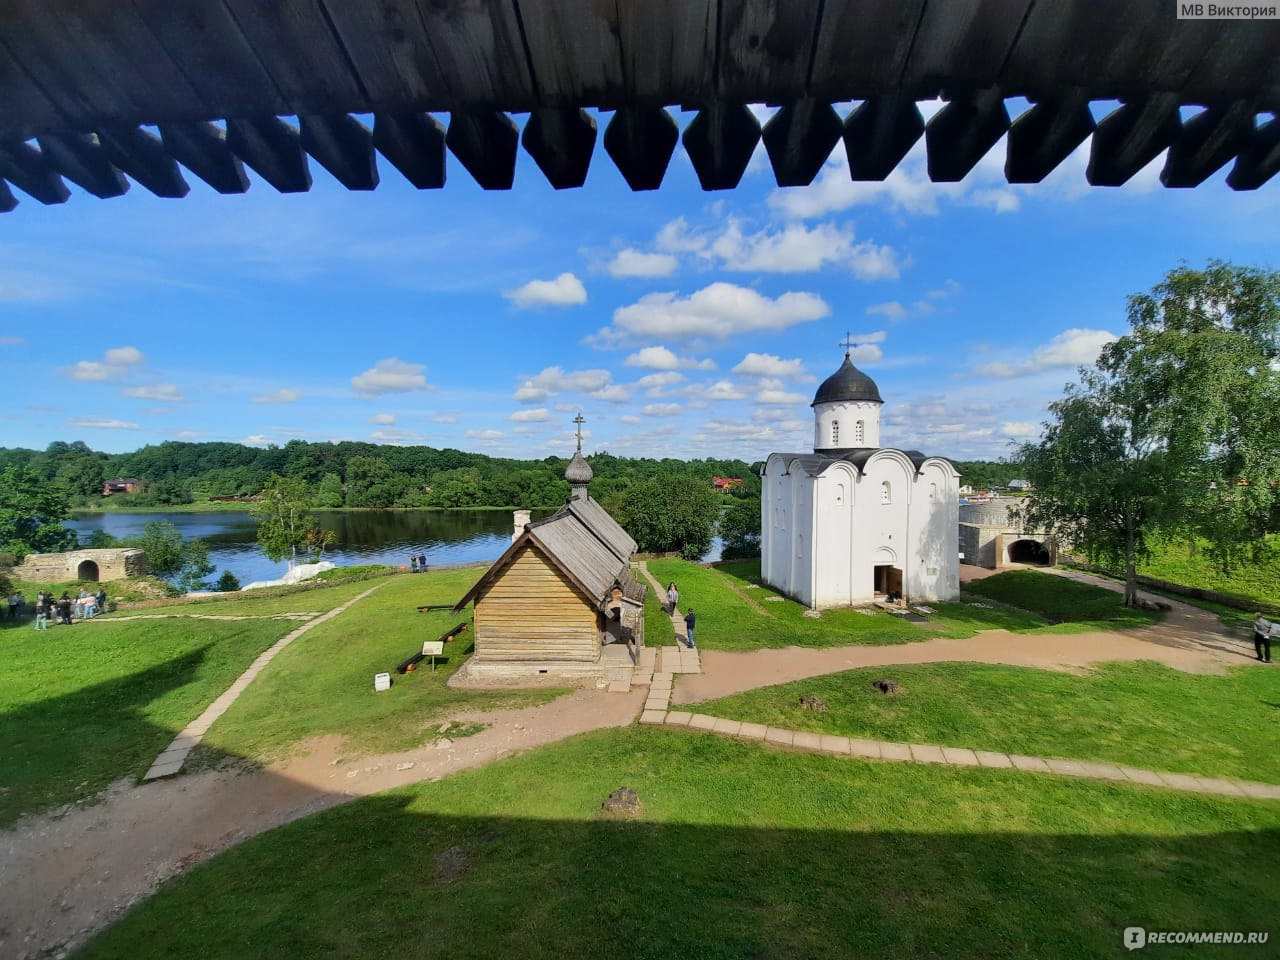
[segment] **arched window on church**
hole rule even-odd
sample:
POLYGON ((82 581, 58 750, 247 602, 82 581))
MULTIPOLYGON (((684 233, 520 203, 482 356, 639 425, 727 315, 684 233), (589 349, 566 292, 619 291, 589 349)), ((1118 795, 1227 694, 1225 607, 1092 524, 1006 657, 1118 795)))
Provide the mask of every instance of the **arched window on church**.
POLYGON ((844 501, 845 491, 844 484, 836 484, 835 489, 835 501, 836 505, 843 505, 844 501))
POLYGON ((831 438, 833 446, 838 446, 839 442, 839 425, 838 421, 833 421, 831 429, 831 438))
POLYGON ((937 497, 937 483, 931 483, 929 490, 929 501, 936 501, 937 497))
POLYGON ((855 425, 854 432, 854 444, 859 447, 863 445, 864 441, 864 421, 858 420, 855 425))
POLYGON ((881 484, 880 497, 881 504, 891 504, 891 484, 887 481, 883 481, 881 484))

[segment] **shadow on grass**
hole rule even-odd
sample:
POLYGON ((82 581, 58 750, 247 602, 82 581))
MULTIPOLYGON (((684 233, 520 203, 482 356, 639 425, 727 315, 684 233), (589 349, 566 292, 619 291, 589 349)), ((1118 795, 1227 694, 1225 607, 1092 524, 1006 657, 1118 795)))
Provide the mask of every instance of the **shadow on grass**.
MULTIPOLYGON (((222 958, 345 956, 476 958, 510 957, 745 958, 840 957, 1119 957, 1124 927, 1258 931, 1274 927, 1280 881, 1280 829, 1175 836, 1113 834, 1090 836, 1029 833, 882 832, 746 828, 607 819, 548 820, 416 813, 412 794, 398 793, 370 798, 312 817, 245 844, 168 886, 96 941, 80 956, 99 959, 186 956, 222 958)), ((1196 956, 1226 956, 1231 948, 1185 948, 1196 956)))
POLYGON ((122 776, 141 776, 177 732, 146 718, 145 707, 162 696, 194 681, 210 647, 205 646, 151 667, 63 695, 23 705, 0 715, 0 827, 22 815, 93 796, 122 776))

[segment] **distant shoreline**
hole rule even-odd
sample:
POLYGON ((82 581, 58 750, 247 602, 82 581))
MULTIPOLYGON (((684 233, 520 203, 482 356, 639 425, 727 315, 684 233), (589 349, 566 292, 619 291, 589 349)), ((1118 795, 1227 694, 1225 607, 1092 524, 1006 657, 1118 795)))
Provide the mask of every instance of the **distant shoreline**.
MULTIPOLYGON (((234 512, 247 512, 255 505, 251 502, 221 501, 203 501, 189 504, 160 506, 125 506, 116 508, 111 506, 77 507, 71 510, 72 517, 117 514, 211 513, 234 512)), ((437 507, 313 507, 310 512, 319 513, 459 512, 509 512, 517 509, 554 510, 556 506, 536 506, 531 508, 514 506, 470 506, 449 508, 437 507)))

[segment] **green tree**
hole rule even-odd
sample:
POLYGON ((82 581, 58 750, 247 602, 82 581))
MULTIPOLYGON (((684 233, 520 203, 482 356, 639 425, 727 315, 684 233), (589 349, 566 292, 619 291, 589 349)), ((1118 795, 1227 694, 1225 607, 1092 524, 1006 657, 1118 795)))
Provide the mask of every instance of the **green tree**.
POLYGON ((1280 444, 1280 371, 1277 366, 1280 325, 1280 274, 1214 262, 1201 272, 1184 266, 1170 272, 1151 292, 1129 297, 1130 333, 1104 348, 1095 367, 1081 371, 1081 384, 1052 405, 1043 439, 1020 448, 1019 457, 1036 492, 1021 509, 1028 525, 1044 526, 1091 558, 1125 569, 1125 603, 1136 605, 1136 570, 1153 536, 1203 538, 1224 567, 1253 551, 1280 519, 1280 444))
POLYGON ((134 544, 146 552, 148 570, 151 574, 164 578, 176 576, 182 569, 184 561, 183 555, 184 541, 181 532, 171 521, 152 521, 145 524, 141 534, 133 540, 134 544))
POLYGON ((687 559, 700 559, 710 547, 715 525, 720 513, 720 499, 708 482, 689 476, 657 476, 636 482, 621 496, 609 499, 615 516, 636 541, 642 552, 678 552, 687 559))
POLYGON ((311 492, 305 481, 273 474, 268 478, 259 502, 253 505, 252 512, 259 522, 257 539, 267 557, 275 562, 289 557, 291 565, 299 550, 307 550, 309 542, 315 538, 319 524, 310 512, 311 492))
POLYGON ((220 592, 234 592, 240 590, 240 581, 232 571, 225 569, 217 581, 215 589, 220 592))
POLYGON ((63 487, 44 480, 29 467, 9 467, 0 473, 0 551, 12 553, 18 561, 31 552, 55 552, 67 549, 75 543, 75 533, 61 525, 61 521, 70 516, 68 499, 63 487))
POLYGON ((333 508, 343 507, 344 495, 341 478, 335 473, 325 473, 318 486, 315 501, 316 507, 333 508))
POLYGON ((721 516, 718 527, 718 531, 722 541, 722 557, 729 560, 759 557, 761 538, 761 502, 759 498, 753 499, 734 499, 721 516))
POLYGON ((216 568, 209 558, 207 547, 201 539, 192 539, 183 544, 180 570, 178 574, 177 585, 185 592, 192 592, 209 589, 207 578, 214 573, 216 568))

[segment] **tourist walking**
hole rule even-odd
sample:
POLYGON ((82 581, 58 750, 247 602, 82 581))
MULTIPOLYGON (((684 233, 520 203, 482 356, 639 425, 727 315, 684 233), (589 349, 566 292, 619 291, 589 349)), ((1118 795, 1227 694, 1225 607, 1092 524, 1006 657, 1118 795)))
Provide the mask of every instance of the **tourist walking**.
POLYGON ((19 602, 19 594, 15 591, 7 599, 8 610, 9 621, 17 621, 19 602))
POLYGON ((48 624, 48 618, 46 606, 42 602, 37 604, 36 609, 36 617, 34 627, 35 630, 47 630, 48 624))
POLYGON ((412 573, 418 573, 418 559, 417 555, 411 555, 410 560, 410 568, 412 573))
POLYGON ((691 650, 695 647, 694 636, 694 632, 696 621, 694 610, 690 608, 684 619, 686 627, 687 645, 691 650))
POLYGON ((1272 641, 1276 641, 1280 642, 1280 621, 1272 621, 1268 636, 1265 643, 1265 651, 1266 655, 1265 662, 1271 663, 1272 659, 1271 655, 1272 641))
POLYGON ((95 603, 98 613, 102 613, 106 612, 107 600, 105 589, 101 587, 95 596, 95 603))
POLYGON ((1274 624, 1263 616, 1261 612, 1257 612, 1254 624, 1254 642, 1257 660, 1266 662, 1271 660, 1271 634, 1274 624))
POLYGON ((676 612, 679 595, 678 590, 674 582, 671 582, 667 590, 667 598, 669 607, 668 614, 674 616, 676 612))
POLYGON ((64 591, 57 603, 58 621, 63 624, 68 625, 72 625, 72 601, 68 593, 64 591))
POLYGON ((428 568, 426 554, 421 554, 418 559, 418 570, 423 573, 427 572, 428 568))

